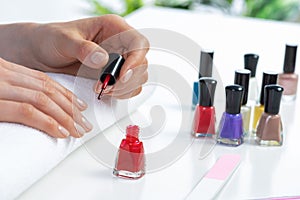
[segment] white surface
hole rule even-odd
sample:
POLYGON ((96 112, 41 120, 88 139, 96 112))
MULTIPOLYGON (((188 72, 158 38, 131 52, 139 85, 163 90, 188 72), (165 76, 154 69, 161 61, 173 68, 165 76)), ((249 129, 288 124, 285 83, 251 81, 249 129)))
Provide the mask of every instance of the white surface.
POLYGON ((10 1, 4 0, 0 0, 0 23, 26 22, 30 21, 35 22, 46 22, 57 21, 74 20, 80 18, 89 17, 90 4, 85 0, 25 0, 27 1, 21 0, 16 0, 10 1))
POLYGON ((75 93, 78 97, 86 102, 90 107, 82 113, 93 125, 94 129, 83 137, 78 139, 71 137, 64 139, 57 139, 50 137, 44 133, 32 128, 18 124, 10 123, 0 123, 1 140, 0 141, 0 161, 1 165, 0 176, 0 199, 14 199, 51 170, 72 152, 86 141, 92 138, 106 129, 135 109, 135 107, 141 104, 143 94, 137 98, 131 99, 131 104, 129 107, 127 100, 117 101, 109 98, 105 98, 100 102, 96 99, 97 95, 92 92, 93 85, 95 80, 80 78, 76 78, 73 76, 49 73, 49 76, 75 93), (97 113, 101 113, 100 117, 97 113))
POLYGON ((236 170, 238 167, 240 163, 240 156, 238 155, 223 155, 218 159, 214 165, 197 184, 195 188, 193 188, 192 192, 188 195, 186 199, 189 200, 195 200, 199 199, 199 197, 204 200, 209 200, 213 199, 217 196, 219 192, 230 179, 232 175, 236 170))
MULTIPOLYGON (((107 130, 104 135, 100 135, 91 141, 84 147, 78 149, 67 158, 55 169, 43 178, 22 195, 19 199, 125 199, 184 199, 205 173, 214 163, 219 156, 228 153, 239 153, 242 157, 242 162, 239 168, 219 194, 218 199, 245 199, 280 196, 300 195, 300 170, 300 151, 298 127, 297 123, 300 119, 299 97, 296 102, 289 104, 283 104, 281 108, 284 127, 284 142, 282 147, 260 147, 247 140, 245 144, 236 148, 217 145, 205 158, 199 159, 199 155, 207 147, 213 146, 213 141, 193 140, 188 136, 189 130, 185 129, 182 133, 174 132, 180 136, 184 137, 175 144, 184 149, 177 159, 171 165, 148 174, 142 179, 135 181, 130 181, 116 178, 112 176, 112 166, 97 161, 97 152, 108 153, 117 149, 110 149, 102 148, 101 143, 110 137, 119 142, 122 137, 119 127, 114 126, 107 130), (92 147, 96 150, 90 154, 92 147)), ((220 15, 213 15, 202 13, 191 13, 177 10, 165 9, 149 9, 140 10, 126 19, 136 28, 163 28, 179 32, 191 38, 205 49, 209 47, 215 50, 215 64, 222 76, 224 84, 233 83, 234 69, 243 67, 243 54, 250 52, 258 53, 260 57, 257 73, 260 81, 262 70, 266 69, 281 70, 283 62, 284 44, 289 40, 294 40, 299 43, 300 28, 298 24, 279 23, 249 19, 232 18, 220 15)), ((188 112, 189 108, 183 107, 181 111, 175 106, 170 105, 165 111, 172 114, 175 118, 181 116, 184 111, 188 112)), ((161 148, 170 141, 172 132, 165 130, 160 137, 161 148)), ((143 106, 150 107, 160 102, 164 104, 167 99, 157 96, 143 106)), ((132 115, 130 120, 146 122, 142 119, 150 116, 143 112, 132 115)), ((160 63, 150 53, 149 62, 160 63)), ((150 138, 145 143, 145 149, 153 145, 150 138)), ((195 73, 191 79, 191 84, 197 78, 195 73)), ((157 155, 162 162, 166 158, 157 155)), ((110 165, 113 161, 114 157, 111 157, 110 165)), ((295 72, 299 72, 298 65, 295 72)), ((123 126, 129 122, 125 120, 123 126)), ((118 142, 113 144, 118 147, 118 142)), ((179 122, 174 120, 174 124, 179 122)))
POLYGON ((201 198, 201 199, 206 200, 210 200, 214 198, 218 193, 224 184, 224 181, 213 179, 203 178, 198 184, 191 194, 185 199, 190 200, 197 200, 201 198))

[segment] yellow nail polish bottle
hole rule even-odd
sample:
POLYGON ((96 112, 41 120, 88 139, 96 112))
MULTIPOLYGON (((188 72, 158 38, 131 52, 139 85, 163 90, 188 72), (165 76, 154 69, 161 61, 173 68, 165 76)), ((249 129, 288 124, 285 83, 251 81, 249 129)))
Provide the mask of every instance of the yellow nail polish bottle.
POLYGON ((253 123, 252 130, 253 134, 256 134, 256 130, 258 123, 259 120, 261 116, 264 111, 264 99, 265 87, 266 85, 275 84, 277 83, 277 79, 278 75, 276 72, 270 71, 265 71, 267 72, 263 72, 263 75, 261 89, 259 105, 258 103, 254 108, 253 123))
POLYGON ((252 130, 254 134, 255 132, 256 134, 256 129, 258 122, 260 118, 260 117, 264 111, 264 105, 259 104, 255 106, 254 109, 253 124, 252 130))

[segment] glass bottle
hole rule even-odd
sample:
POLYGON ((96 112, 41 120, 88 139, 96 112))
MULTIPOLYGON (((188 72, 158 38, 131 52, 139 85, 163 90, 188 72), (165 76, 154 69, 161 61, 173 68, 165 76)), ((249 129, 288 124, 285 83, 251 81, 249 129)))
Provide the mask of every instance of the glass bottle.
POLYGON ((282 99, 285 101, 292 101, 296 99, 297 88, 298 82, 298 74, 295 73, 296 60, 297 52, 297 45, 286 45, 284 62, 283 73, 279 74, 278 79, 278 84, 282 86, 284 88, 283 95, 282 99))
POLYGON ((244 55, 244 68, 250 70, 251 72, 251 76, 249 81, 248 98, 248 102, 252 105, 254 106, 258 101, 259 90, 257 81, 256 76, 257 64, 259 59, 259 55, 251 53, 244 55))
POLYGON ((207 136, 211 137, 215 135, 215 123, 216 119, 215 112, 215 107, 213 106, 214 100, 214 96, 217 83, 217 81, 211 78, 205 77, 204 78, 200 78, 199 83, 199 89, 200 93, 199 98, 199 102, 196 108, 194 119, 193 130, 193 135, 197 137, 200 137, 207 136))
POLYGON ((263 72, 262 84, 261 88, 260 99, 259 103, 256 106, 255 104, 253 118, 252 131, 254 135, 256 133, 256 129, 258 124, 258 122, 261 116, 264 111, 264 91, 265 91, 264 89, 266 85, 275 84, 277 83, 277 79, 278 75, 276 72, 270 71, 265 71, 267 72, 263 72))
POLYGON ((243 86, 244 90, 244 94, 242 100, 241 112, 243 120, 244 136, 246 135, 250 132, 250 128, 251 110, 252 110, 251 105, 247 104, 248 98, 248 93, 249 83, 251 71, 246 69, 240 69, 235 71, 235 76, 234 83, 238 85, 243 86))
POLYGON ((122 140, 119 149, 116 159, 115 167, 112 173, 116 176, 124 178, 135 179, 141 178, 145 173, 145 160, 143 143, 139 140, 138 135, 139 137, 139 127, 135 125, 129 125, 126 130, 126 138, 122 140))
POLYGON ((222 116, 219 126, 218 134, 217 138, 217 142, 221 144, 232 146, 238 146, 242 144, 243 142, 243 123, 242 116, 240 112, 241 106, 241 102, 244 90, 242 86, 238 85, 230 85, 225 87, 226 95, 226 109, 222 116))
POLYGON ((202 50, 200 54, 200 63, 199 68, 198 81, 194 82, 193 87, 193 97, 192 102, 193 108, 197 105, 199 97, 199 79, 202 77, 212 77, 212 73, 213 61, 214 52, 212 51, 204 51, 202 50))
POLYGON ((277 85, 273 84, 275 85, 267 85, 265 88, 265 103, 264 112, 261 117, 258 124, 257 131, 257 138, 256 140, 259 145, 270 146, 278 146, 282 145, 283 138, 282 131, 282 125, 281 118, 279 114, 281 97, 284 90, 281 86, 277 85))

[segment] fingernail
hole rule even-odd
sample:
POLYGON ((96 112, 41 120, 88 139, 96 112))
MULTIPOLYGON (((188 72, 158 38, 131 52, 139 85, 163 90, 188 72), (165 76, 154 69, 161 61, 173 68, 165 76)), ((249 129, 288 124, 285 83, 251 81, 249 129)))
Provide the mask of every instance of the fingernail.
POLYGON ((87 104, 82 100, 78 98, 76 100, 79 106, 85 108, 87 107, 87 104))
POLYGON ((94 127, 93 126, 85 117, 82 117, 82 121, 85 127, 89 130, 90 130, 94 127))
POLYGON ((102 92, 106 94, 108 93, 112 90, 113 86, 107 86, 105 90, 102 92))
POLYGON ((86 132, 83 127, 76 123, 74 123, 74 125, 76 129, 80 135, 84 135, 86 132))
POLYGON ((63 127, 62 126, 58 126, 58 131, 59 129, 60 133, 67 137, 71 134, 63 127))
POLYGON ((133 73, 133 70, 131 69, 129 69, 125 74, 122 79, 122 82, 125 83, 130 79, 133 73))
POLYGON ((95 86, 95 91, 96 93, 100 93, 102 85, 103 84, 99 81, 98 80, 95 86))
POLYGON ((91 57, 91 61, 95 64, 101 64, 105 58, 107 56, 105 54, 98 52, 96 52, 92 54, 91 57))

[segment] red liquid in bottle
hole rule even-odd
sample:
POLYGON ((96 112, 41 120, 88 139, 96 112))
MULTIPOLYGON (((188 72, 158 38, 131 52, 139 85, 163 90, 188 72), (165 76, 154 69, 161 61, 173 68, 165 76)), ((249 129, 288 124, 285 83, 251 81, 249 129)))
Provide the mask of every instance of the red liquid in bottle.
POLYGON ((133 179, 137 179, 141 177, 145 174, 145 161, 143 143, 139 141, 138 137, 139 131, 139 127, 135 125, 131 125, 127 127, 126 132, 126 138, 122 140, 122 141, 120 145, 113 174, 120 177, 133 179))
POLYGON ((194 134, 196 137, 207 136, 211 136, 215 135, 215 109, 213 106, 209 107, 201 106, 198 105, 196 108, 194 119, 194 134))

